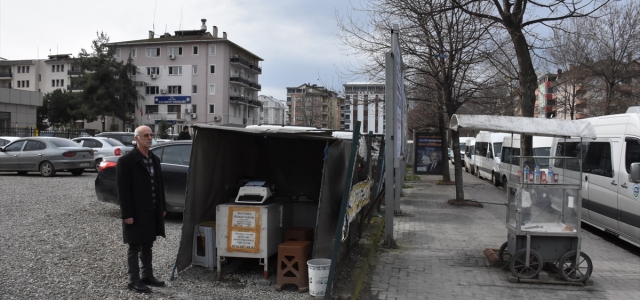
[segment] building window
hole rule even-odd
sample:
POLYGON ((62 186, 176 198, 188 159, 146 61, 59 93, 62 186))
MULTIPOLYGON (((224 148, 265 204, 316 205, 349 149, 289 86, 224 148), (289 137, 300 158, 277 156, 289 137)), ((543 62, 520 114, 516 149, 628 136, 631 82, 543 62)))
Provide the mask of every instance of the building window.
POLYGON ((154 95, 159 94, 159 87, 157 86, 146 86, 145 89, 145 94, 148 95, 154 95))
POLYGON ((168 69, 169 73, 167 74, 172 75, 181 75, 182 73, 182 71, 181 66, 169 66, 168 69))
POLYGON ((38 81, 41 82, 41 74, 38 74, 38 81))
POLYGON ((209 94, 213 95, 214 93, 215 95, 215 85, 209 85, 209 94))
POLYGON ((197 75, 197 65, 193 65, 192 68, 192 73, 193 75, 197 75))
POLYGON ((118 47, 115 51, 115 56, 116 58, 120 58, 121 56, 121 49, 119 48, 118 47))
POLYGON ((132 47, 131 52, 130 56, 133 58, 136 58, 137 56, 137 48, 133 48, 132 47))
POLYGON ((55 65, 52 65, 52 72, 55 72, 55 65))
POLYGON ((214 43, 213 45, 209 45, 209 55, 215 55, 216 53, 216 46, 214 43))
POLYGON ((215 105, 213 104, 209 104, 209 114, 214 114, 215 112, 215 105))
POLYGON ((21 81, 17 81, 17 87, 20 88, 21 86, 21 81))
POLYGON ((199 47, 197 46, 192 46, 192 54, 194 55, 198 55, 198 53, 199 47))
POLYGON ((196 94, 197 92, 197 85, 192 85, 192 94, 196 94))
POLYGON ((215 65, 210 65, 210 74, 215 74, 215 65))
POLYGON ((147 114, 159 113, 159 109, 158 105, 146 105, 145 107, 147 114))
POLYGON ((149 76, 155 74, 159 74, 159 67, 148 67, 147 66, 146 71, 147 76, 149 76))
POLYGON ((168 54, 171 55, 178 56, 182 56, 182 47, 169 47, 168 50, 169 50, 168 54))
POLYGON ((192 113, 197 113, 197 105, 192 105, 191 109, 192 113))
POLYGON ((56 65, 56 70, 57 72, 61 72, 61 65, 56 65))
POLYGON ((159 57, 160 55, 160 48, 146 48, 146 56, 149 57, 159 57))
POLYGON ((181 86, 168 86, 168 94, 181 94, 181 86))
POLYGON ((50 86, 55 87, 55 80, 52 80, 51 84, 52 82, 52 85, 50 86))
POLYGON ((61 79, 60 82, 60 86, 64 87, 64 79, 61 79))

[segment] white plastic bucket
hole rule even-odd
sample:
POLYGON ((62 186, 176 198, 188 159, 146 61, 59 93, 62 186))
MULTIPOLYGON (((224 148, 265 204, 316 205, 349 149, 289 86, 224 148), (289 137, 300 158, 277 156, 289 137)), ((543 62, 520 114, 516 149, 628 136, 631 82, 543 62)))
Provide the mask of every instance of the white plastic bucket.
POLYGON ((307 262, 308 267, 309 287, 309 291, 310 295, 315 296, 324 296, 326 290, 329 274, 330 269, 331 261, 330 259, 319 258, 317 259, 312 259, 307 262))

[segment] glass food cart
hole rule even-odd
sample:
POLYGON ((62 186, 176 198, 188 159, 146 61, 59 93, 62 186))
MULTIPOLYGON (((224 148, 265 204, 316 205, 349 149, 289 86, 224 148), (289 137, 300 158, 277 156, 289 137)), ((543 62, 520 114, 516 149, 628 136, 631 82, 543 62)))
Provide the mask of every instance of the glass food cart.
POLYGON ((592 262, 588 255, 581 250, 580 224, 581 220, 581 162, 579 158, 565 157, 520 156, 512 158, 512 169, 509 173, 509 177, 506 194, 507 198, 506 226, 508 230, 507 241, 501 246, 498 256, 503 265, 508 267, 512 274, 519 279, 535 279, 545 264, 553 269, 563 279, 570 282, 585 282, 590 276, 593 269, 592 262), (548 166, 541 170, 540 165, 548 166), (505 259, 509 256, 508 263, 505 259))

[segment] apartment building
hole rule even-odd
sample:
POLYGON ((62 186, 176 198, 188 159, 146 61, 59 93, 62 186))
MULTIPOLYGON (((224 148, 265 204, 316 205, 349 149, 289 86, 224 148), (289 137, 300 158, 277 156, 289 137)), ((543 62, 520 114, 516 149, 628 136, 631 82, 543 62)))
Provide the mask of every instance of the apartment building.
POLYGON ((361 121, 361 133, 384 134, 385 126, 385 107, 384 103, 385 95, 385 83, 381 82, 352 82, 344 84, 345 101, 341 109, 341 129, 346 130, 353 130, 356 121, 361 121))
POLYGON ((538 78, 538 87, 535 93, 536 98, 534 114, 534 117, 539 118, 556 118, 557 114, 557 111, 555 95, 557 90, 556 85, 557 74, 546 74, 538 78))
POLYGON ((287 87, 287 100, 286 102, 288 110, 287 117, 287 125, 312 126, 336 130, 341 128, 340 123, 340 107, 345 100, 339 98, 337 93, 326 88, 315 84, 306 83, 296 87, 287 87))
POLYGON ((261 117, 260 124, 272 124, 285 125, 285 114, 286 102, 283 100, 278 100, 271 96, 259 95, 258 100, 263 104, 261 117))
POLYGON ((74 60, 70 54, 59 54, 55 55, 49 55, 47 59, 19 60, 0 60, 0 87, 8 90, 2 92, 0 100, 0 120, 0 126, 19 127, 36 127, 36 115, 35 108, 42 105, 42 96, 57 89, 75 89, 71 85, 71 78, 80 74, 74 70, 80 70, 74 64, 74 60))
POLYGON ((202 25, 200 30, 181 30, 156 36, 151 30, 146 39, 110 43, 109 47, 115 47, 115 57, 125 62, 130 56, 139 70, 132 79, 145 83, 138 89, 144 100, 139 103, 141 110, 135 112, 135 125, 147 125, 155 130, 163 119, 173 128, 173 132, 179 132, 184 125, 199 123, 236 126, 259 125, 262 102, 258 100, 258 92, 262 89, 258 79, 262 72, 260 64, 263 59, 229 40, 226 31, 219 36, 215 25, 207 32, 206 19, 201 19, 202 25))

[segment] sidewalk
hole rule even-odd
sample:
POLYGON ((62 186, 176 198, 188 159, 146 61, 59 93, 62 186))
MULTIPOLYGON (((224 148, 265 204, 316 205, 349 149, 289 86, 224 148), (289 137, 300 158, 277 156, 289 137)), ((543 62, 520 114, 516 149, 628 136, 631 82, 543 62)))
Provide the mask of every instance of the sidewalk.
MULTIPOLYGON (((593 260, 592 286, 581 286, 517 283, 508 282, 509 272, 495 267, 488 267, 483 251, 487 248, 498 248, 506 239, 507 231, 504 224, 506 206, 485 204, 483 208, 464 206, 449 206, 446 201, 454 197, 455 185, 436 185, 441 176, 421 176, 420 180, 405 183, 413 188, 404 189, 400 204, 403 215, 394 217, 394 237, 399 249, 379 248, 369 265, 370 284, 360 292, 360 299, 640 299, 640 257, 586 231, 582 231, 582 248, 593 260)), ((502 189, 494 187, 487 181, 483 181, 465 173, 465 198, 489 202, 503 202, 502 189)))

